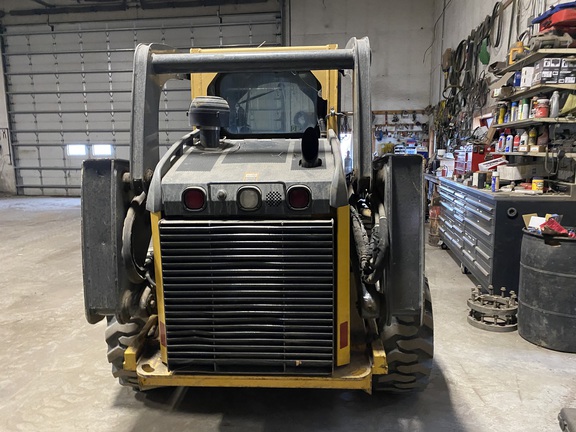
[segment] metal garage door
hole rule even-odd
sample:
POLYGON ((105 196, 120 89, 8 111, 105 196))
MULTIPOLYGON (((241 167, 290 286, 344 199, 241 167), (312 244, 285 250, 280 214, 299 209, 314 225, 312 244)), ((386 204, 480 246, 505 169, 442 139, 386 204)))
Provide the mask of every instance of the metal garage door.
MULTIPOLYGON (((138 43, 162 43, 179 48, 238 45, 281 45, 281 16, 279 12, 258 14, 150 20, 7 26, 3 34, 4 54, 13 158, 17 176, 18 193, 29 195, 80 195, 80 169, 82 160, 91 157, 112 157, 128 159, 133 50, 138 43)), ((190 101, 189 81, 170 81, 164 91, 160 109, 160 141, 164 150, 190 129, 186 115, 190 101)))

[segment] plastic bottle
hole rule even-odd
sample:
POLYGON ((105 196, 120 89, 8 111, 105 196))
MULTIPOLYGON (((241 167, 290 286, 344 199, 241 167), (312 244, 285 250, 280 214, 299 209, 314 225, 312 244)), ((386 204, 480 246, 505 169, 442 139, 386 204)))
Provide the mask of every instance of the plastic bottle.
POLYGON ((528 143, 529 147, 537 144, 538 133, 536 128, 534 127, 532 127, 529 132, 528 135, 528 143))
POLYGON ((504 102, 498 104, 498 115, 497 122, 498 124, 502 124, 505 123, 505 117, 507 110, 506 103, 502 103, 504 102))
POLYGON ((514 122, 514 121, 518 120, 518 103, 516 102, 512 102, 511 107, 510 121, 514 122))
POLYGON ((513 151, 516 152, 519 150, 520 143, 521 141, 521 137, 519 133, 516 133, 513 140, 513 151))
POLYGON ((506 136, 505 145, 505 152, 511 152, 513 148, 514 134, 513 136, 511 132, 508 132, 508 135, 506 136))
POLYGON ((491 191, 494 192, 498 191, 500 186, 499 185, 499 173, 496 171, 495 170, 492 174, 491 183, 491 191))
POLYGON ((520 70, 518 71, 516 71, 514 77, 514 87, 520 87, 521 83, 522 71, 520 70))
POLYGON ((523 99, 522 102, 522 120, 526 120, 529 119, 530 113, 530 104, 528 99, 523 99))
POLYGON ((560 96, 558 91, 554 91, 551 97, 550 102, 550 110, 549 117, 554 118, 558 117, 559 111, 559 100, 560 96))
MULTIPOLYGON (((520 147, 527 146, 524 148, 527 148, 529 138, 527 130, 524 130, 523 134, 521 135, 520 142, 520 147)), ((528 150, 524 150, 522 151, 526 151, 528 150)))
POLYGON ((500 135, 497 145, 496 149, 496 152, 500 152, 504 151, 505 145, 506 136, 504 132, 503 131, 500 135))

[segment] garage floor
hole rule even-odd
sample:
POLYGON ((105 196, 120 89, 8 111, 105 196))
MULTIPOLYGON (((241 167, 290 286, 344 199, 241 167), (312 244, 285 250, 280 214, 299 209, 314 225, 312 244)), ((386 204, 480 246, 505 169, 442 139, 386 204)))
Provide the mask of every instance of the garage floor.
POLYGON ((0 353, 0 363, 4 367, 0 380, 0 431, 96 431, 100 432, 149 431, 349 431, 508 431, 559 431, 556 416, 563 406, 576 406, 576 355, 545 350, 524 340, 516 333, 499 334, 482 331, 466 323, 466 300, 474 284, 469 277, 460 273, 459 265, 447 251, 427 246, 427 272, 432 292, 436 330, 435 365, 430 385, 425 392, 408 396, 368 395, 358 391, 242 389, 163 389, 140 394, 119 386, 109 372, 104 341, 104 322, 91 326, 84 320, 80 247, 80 200, 74 199, 25 198, 0 198, 0 308, 4 312, 0 317, 4 348, 0 353))

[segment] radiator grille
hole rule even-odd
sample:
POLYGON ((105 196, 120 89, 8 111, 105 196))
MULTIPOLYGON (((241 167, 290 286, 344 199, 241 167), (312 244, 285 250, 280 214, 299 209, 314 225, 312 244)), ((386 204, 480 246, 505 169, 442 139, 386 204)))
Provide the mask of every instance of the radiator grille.
POLYGON ((174 371, 217 373, 292 374, 322 375, 331 373, 333 368, 334 286, 334 266, 333 221, 194 222, 190 221, 161 221, 160 230, 167 339, 168 367, 174 371))

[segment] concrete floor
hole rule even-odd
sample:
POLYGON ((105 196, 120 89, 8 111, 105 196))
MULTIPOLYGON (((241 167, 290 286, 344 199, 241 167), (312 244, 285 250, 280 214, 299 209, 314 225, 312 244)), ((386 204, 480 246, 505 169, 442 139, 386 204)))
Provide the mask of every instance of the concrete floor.
POLYGON ((91 326, 84 320, 80 248, 80 203, 78 199, 22 198, 0 198, 0 309, 5 312, 0 316, 4 348, 0 353, 0 362, 5 370, 0 377, 0 431, 96 431, 100 432, 149 431, 270 431, 439 431, 517 431, 528 432, 559 431, 556 416, 563 406, 576 406, 576 355, 556 352, 538 347, 522 339, 517 333, 499 334, 482 331, 467 324, 466 300, 474 283, 459 271, 459 265, 448 252, 427 246, 427 271, 433 298, 436 342, 435 366, 429 387, 422 393, 407 396, 369 395, 359 391, 248 389, 162 389, 140 394, 119 386, 110 374, 104 339, 104 322, 91 326))

